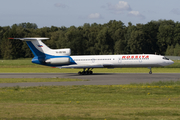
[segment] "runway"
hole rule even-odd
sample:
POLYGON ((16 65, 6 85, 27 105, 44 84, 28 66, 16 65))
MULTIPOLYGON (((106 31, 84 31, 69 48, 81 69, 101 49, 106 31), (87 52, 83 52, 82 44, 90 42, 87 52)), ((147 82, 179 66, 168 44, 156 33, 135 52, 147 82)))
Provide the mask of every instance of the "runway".
POLYGON ((0 87, 9 87, 18 86, 22 87, 41 86, 57 86, 76 85, 117 85, 135 83, 150 83, 156 81, 164 81, 173 80, 175 81, 180 80, 180 74, 178 73, 156 73, 152 74, 142 73, 96 73, 92 75, 79 75, 76 73, 0 73, 0 78, 71 78, 89 80, 87 81, 83 81, 65 82, 35 82, 17 83, 0 83, 0 87))

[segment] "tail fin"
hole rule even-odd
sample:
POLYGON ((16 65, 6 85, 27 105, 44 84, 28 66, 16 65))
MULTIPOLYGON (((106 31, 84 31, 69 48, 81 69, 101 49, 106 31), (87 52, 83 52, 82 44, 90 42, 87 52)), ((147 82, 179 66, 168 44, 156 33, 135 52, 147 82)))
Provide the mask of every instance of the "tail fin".
POLYGON ((65 64, 70 61, 71 63, 71 64, 75 64, 75 62, 70 58, 71 50, 69 48, 63 49, 51 49, 42 42, 41 40, 45 40, 50 38, 8 38, 11 39, 18 39, 23 41, 27 41, 26 42, 33 53, 34 54, 34 58, 32 60, 33 63, 45 65, 50 63, 48 62, 50 61, 51 63, 52 61, 53 65, 55 60, 56 64, 61 64, 62 66, 62 63, 65 64), (58 62, 54 59, 51 61, 50 60, 50 59, 54 58, 60 58, 58 57, 68 58, 69 60, 69 61, 63 62, 62 61, 58 62))
POLYGON ((41 40, 46 40, 50 38, 8 38, 11 39, 18 39, 23 41, 27 41, 26 42, 33 53, 35 58, 37 55, 38 57, 47 56, 70 56, 71 52, 70 48, 62 49, 51 49, 42 42, 41 40))
POLYGON ((33 53, 35 57, 38 56, 45 56, 46 54, 50 54, 51 49, 42 42, 41 40, 45 40, 50 38, 8 38, 11 39, 18 39, 23 41, 27 41, 26 42, 33 53))

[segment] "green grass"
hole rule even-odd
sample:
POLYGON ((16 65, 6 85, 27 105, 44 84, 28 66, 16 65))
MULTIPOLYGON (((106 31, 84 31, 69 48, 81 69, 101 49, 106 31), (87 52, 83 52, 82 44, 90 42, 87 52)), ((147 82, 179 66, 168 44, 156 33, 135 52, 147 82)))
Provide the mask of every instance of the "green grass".
POLYGON ((86 81, 81 79, 77 79, 63 78, 0 78, 0 83, 15 83, 30 82, 57 82, 72 81, 86 81))
MULTIPOLYGON (((0 73, 77 73, 78 71, 82 71, 82 69, 65 69, 53 68, 40 65, 38 65, 31 63, 31 59, 19 59, 17 60, 0 60, 0 73)), ((96 73, 148 73, 149 71, 149 69, 145 68, 117 68, 113 69, 101 68, 96 68, 98 69, 93 69, 93 72, 96 73)), ((156 68, 152 68, 153 73, 180 73, 180 61, 175 61, 175 63, 174 64, 169 66, 156 68)))
POLYGON ((133 120, 137 119, 156 120, 178 120, 180 115, 180 101, 179 103, 180 95, 180 82, 167 81, 169 82, 158 82, 150 84, 140 84, 118 85, 108 85, 78 86, 46 86, 34 87, 22 88, 18 87, 8 88, 0 88, 0 119, 13 119, 17 120, 22 119, 31 119, 33 120, 46 119, 73 120, 110 120, 129 119, 133 120))
MULTIPOLYGON (((0 68, 0 73, 78 73, 78 71, 82 71, 82 69, 66 69, 52 68, 48 67, 42 68, 43 67, 37 68, 30 67, 28 68, 18 68, 14 67, 16 68, 0 68)), ((117 68, 113 69, 101 68, 100 68, 93 69, 93 72, 96 73, 149 73, 149 69, 147 68, 117 68)), ((180 73, 180 68, 152 68, 152 72, 155 73, 180 73)))
POLYGON ((34 64, 31 62, 31 58, 27 58, 25 59, 8 60, 0 60, 0 66, 3 67, 29 67, 27 66, 35 67, 39 67, 39 65, 34 64))

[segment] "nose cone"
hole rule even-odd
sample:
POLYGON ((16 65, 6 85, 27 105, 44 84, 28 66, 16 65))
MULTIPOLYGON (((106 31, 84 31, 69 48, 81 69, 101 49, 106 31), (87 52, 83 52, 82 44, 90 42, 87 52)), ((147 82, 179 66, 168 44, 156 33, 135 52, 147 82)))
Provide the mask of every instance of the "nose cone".
POLYGON ((174 63, 172 60, 164 60, 162 64, 160 65, 165 66, 166 66, 170 65, 174 63))
POLYGON ((171 60, 169 60, 169 65, 173 64, 174 62, 171 60))
POLYGON ((167 64, 164 66, 169 65, 170 65, 174 63, 172 60, 169 60, 165 62, 167 64))

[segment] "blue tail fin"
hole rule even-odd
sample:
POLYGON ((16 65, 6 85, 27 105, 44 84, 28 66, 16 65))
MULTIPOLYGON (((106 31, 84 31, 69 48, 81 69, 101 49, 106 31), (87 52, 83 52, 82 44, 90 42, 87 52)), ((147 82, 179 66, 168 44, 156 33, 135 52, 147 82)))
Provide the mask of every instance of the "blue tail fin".
POLYGON ((12 39, 19 39, 23 41, 27 41, 26 42, 33 53, 34 55, 34 57, 39 56, 45 56, 43 55, 48 54, 49 50, 50 51, 52 50, 44 44, 41 40, 45 40, 50 38, 9 38, 12 39))

